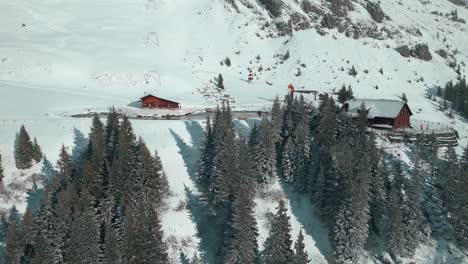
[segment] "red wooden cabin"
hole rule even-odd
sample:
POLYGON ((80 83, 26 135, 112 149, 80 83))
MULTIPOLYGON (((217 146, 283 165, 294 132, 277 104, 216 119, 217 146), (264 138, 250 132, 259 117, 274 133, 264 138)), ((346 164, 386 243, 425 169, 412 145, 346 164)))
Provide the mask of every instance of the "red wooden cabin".
POLYGON ((176 109, 180 108, 180 103, 169 100, 154 96, 150 94, 141 98, 142 108, 148 108, 152 109, 155 108, 172 109, 176 109))
POLYGON ((385 128, 394 128, 392 129, 409 128, 410 126, 410 118, 412 113, 407 103, 403 101, 394 100, 376 99, 355 99, 350 101, 346 107, 349 112, 354 115, 357 116, 363 103, 366 107, 369 121, 369 125, 376 127, 385 128))

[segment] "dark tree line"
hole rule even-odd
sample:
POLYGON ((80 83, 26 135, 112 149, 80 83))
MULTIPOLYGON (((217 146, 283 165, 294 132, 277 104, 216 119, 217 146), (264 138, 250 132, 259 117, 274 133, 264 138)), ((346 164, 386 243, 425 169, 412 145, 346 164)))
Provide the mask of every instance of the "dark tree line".
POLYGON ((157 153, 152 155, 143 141, 136 138, 129 120, 125 115, 120 121, 116 112, 112 111, 109 116, 105 125, 95 115, 92 125, 87 146, 81 154, 72 158, 65 147, 61 148, 56 171, 47 159, 44 159, 42 184, 44 188, 41 194, 35 182, 31 192, 43 198, 34 197, 28 202, 29 207, 24 216, 13 220, 10 212, 10 219, 2 222, 2 227, 7 224, 5 263, 169 263, 167 247, 163 241, 160 219, 161 206, 169 191, 167 180, 157 153))
POLYGON ((330 239, 334 252, 335 263, 357 263, 370 234, 374 234, 384 238, 387 249, 394 257, 408 257, 413 255, 416 248, 424 239, 423 235, 427 230, 426 220, 423 216, 422 201, 422 179, 418 165, 410 172, 404 172, 401 161, 391 159, 377 147, 373 133, 367 130, 367 117, 364 104, 358 117, 352 118, 337 109, 334 100, 326 96, 319 108, 314 109, 304 103, 302 98, 294 98, 287 96, 282 110, 281 140, 277 148, 279 174, 283 180, 295 186, 297 191, 310 195, 323 220, 328 226, 330 239))
MULTIPOLYGON (((249 142, 245 142, 242 138, 237 137, 233 126, 231 111, 229 105, 224 105, 215 111, 213 121, 208 117, 200 162, 198 180, 208 197, 209 203, 214 210, 217 222, 221 227, 216 258, 216 263, 291 263, 304 264, 309 263, 301 232, 293 252, 290 234, 291 229, 284 202, 280 202, 278 210, 271 223, 270 236, 265 243, 263 252, 259 252, 257 241, 258 232, 254 212, 255 204, 254 199, 258 190, 262 190, 272 183, 276 176, 276 144, 280 138, 280 128, 276 117, 271 120, 266 119, 257 127, 252 130, 249 142)), ((280 110, 280 105, 278 100, 273 107, 273 112, 280 110)))
POLYGON ((448 82, 443 89, 439 88, 437 92, 437 95, 443 98, 444 102, 442 106, 443 109, 446 110, 450 107, 454 110, 458 112, 464 117, 468 117, 468 85, 464 77, 455 83, 452 81, 448 82), (450 102, 450 106, 449 105, 447 102, 450 102))

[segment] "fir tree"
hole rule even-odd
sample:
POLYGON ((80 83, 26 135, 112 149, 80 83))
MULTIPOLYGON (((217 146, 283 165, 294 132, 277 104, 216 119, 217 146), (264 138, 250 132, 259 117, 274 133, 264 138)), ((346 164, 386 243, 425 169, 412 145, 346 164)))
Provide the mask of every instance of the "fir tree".
POLYGON ((455 237, 457 238, 457 244, 464 248, 468 248, 468 215, 467 211, 468 207, 468 196, 467 192, 468 188, 468 175, 467 171, 468 163, 468 147, 465 148, 462 158, 459 164, 456 159, 456 155, 453 147, 449 147, 446 156, 447 160, 445 170, 444 177, 446 177, 443 192, 443 200, 449 214, 449 222, 453 228, 455 237))
POLYGON ((107 165, 112 166, 114 156, 116 151, 118 147, 119 139, 119 129, 120 131, 119 117, 113 106, 110 110, 107 120, 107 121, 105 129, 105 145, 106 149, 105 154, 106 152, 107 165))
POLYGON ((51 183, 53 178, 56 176, 57 172, 54 168, 52 164, 50 162, 46 157, 44 157, 41 171, 42 177, 42 182, 43 186, 47 186, 51 183))
POLYGON ((305 249, 304 238, 302 231, 303 230, 301 230, 295 243, 294 248, 295 249, 294 258, 293 264, 306 264, 310 263, 310 259, 308 258, 308 254, 305 249))
POLYGON ((293 176, 294 170, 294 164, 293 160, 294 154, 294 145, 291 137, 289 137, 283 149, 282 154, 282 159, 281 163, 282 171, 282 175, 285 181, 290 182, 288 183, 293 183, 294 180, 293 176))
POLYGON ((4 171, 3 165, 2 162, 2 157, 0 153, 0 187, 3 186, 4 182, 3 181, 5 176, 4 171))
POLYGON ((348 99, 348 94, 346 88, 346 87, 343 83, 343 85, 339 91, 338 92, 338 102, 342 103, 341 104, 345 103, 348 99))
POLYGON ((19 263, 19 260, 21 252, 21 246, 20 239, 18 233, 17 227, 17 223, 14 222, 9 224, 9 226, 6 241, 6 251, 5 264, 14 264, 19 263))
POLYGON ((22 170, 31 168, 34 151, 34 147, 31 141, 28 133, 23 125, 22 125, 19 132, 16 137, 14 149, 15 163, 17 168, 22 170))
POLYGON ((278 96, 277 96, 273 104, 271 112, 271 121, 273 128, 273 136, 275 140, 276 143, 281 141, 281 133, 283 122, 283 115, 284 115, 278 96))
POLYGON ((85 152, 87 148, 89 143, 88 140, 81 131, 76 128, 74 128, 74 145, 72 151, 71 157, 74 162, 78 163, 81 157, 85 152))
POLYGON ((287 209, 285 208, 285 204, 283 200, 279 201, 279 207, 277 212, 272 220, 270 228, 269 235, 264 245, 264 250, 262 253, 262 258, 265 263, 270 263, 285 264, 292 263, 294 258, 294 253, 292 249, 291 250, 292 245, 291 234, 290 236, 291 227, 289 221, 289 217, 287 214, 287 209))
POLYGON ((202 183, 206 185, 210 180, 210 173, 212 172, 214 155, 214 135, 212 129, 211 119, 208 114, 204 136, 204 143, 201 152, 201 156, 199 165, 198 178, 202 183))
POLYGON ((273 126, 269 120, 264 119, 258 129, 258 140, 257 144, 253 147, 253 158, 255 165, 257 169, 258 176, 257 181, 262 187, 266 187, 273 183, 273 182, 276 177, 276 147, 274 138, 272 136, 273 130, 273 126))
POLYGON ((73 164, 69 155, 67 149, 63 144, 62 146, 59 155, 59 160, 57 161, 57 165, 58 171, 61 175, 63 178, 67 178, 71 177, 72 172, 73 168, 73 164))
POLYGON ((33 155, 32 157, 35 162, 40 162, 43 156, 43 154, 41 148, 38 143, 36 138, 34 138, 33 145, 33 155))
POLYGON ((28 194, 27 201, 27 207, 34 216, 40 209, 41 203, 41 200, 43 196, 43 190, 38 188, 38 187, 35 180, 32 187, 27 193, 28 194))
MULTIPOLYGON (((232 214, 230 215, 228 231, 227 232, 232 238, 225 242, 224 248, 221 252, 225 252, 223 259, 223 263, 258 263, 257 230, 255 215, 254 211, 255 181, 254 173, 252 164, 248 154, 248 150, 246 144, 242 141, 238 143, 238 149, 236 179, 234 183, 233 197, 234 197, 232 214)), ((226 236, 222 238, 226 241, 226 236)))
POLYGON ((31 263, 31 260, 33 255, 34 225, 34 221, 33 216, 29 208, 25 212, 21 226, 21 238, 20 249, 22 250, 20 258, 20 263, 23 264, 27 264, 31 263))
POLYGON ((219 89, 224 90, 224 80, 222 75, 220 73, 216 79, 215 77, 216 85, 219 89))

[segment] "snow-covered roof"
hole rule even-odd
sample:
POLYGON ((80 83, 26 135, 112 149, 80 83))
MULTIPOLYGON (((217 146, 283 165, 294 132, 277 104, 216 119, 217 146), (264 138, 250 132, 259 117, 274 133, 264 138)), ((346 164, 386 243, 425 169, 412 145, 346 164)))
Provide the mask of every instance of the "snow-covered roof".
POLYGON ((368 111, 369 118, 379 117, 388 118, 396 118, 406 103, 403 101, 398 100, 376 99, 355 99, 350 101, 349 102, 349 112, 357 114, 360 108, 363 103, 368 111))

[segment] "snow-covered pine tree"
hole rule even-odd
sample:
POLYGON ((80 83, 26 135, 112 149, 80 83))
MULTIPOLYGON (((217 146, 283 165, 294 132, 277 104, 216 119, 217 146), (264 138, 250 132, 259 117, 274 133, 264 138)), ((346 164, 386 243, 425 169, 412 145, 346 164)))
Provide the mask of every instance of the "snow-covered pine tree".
POLYGON ((271 121, 273 128, 273 137, 275 138, 275 142, 279 142, 283 139, 281 139, 281 134, 283 123, 283 115, 284 115, 279 98, 277 95, 273 104, 271 112, 271 121))
POLYGON ((198 179, 205 187, 209 183, 210 179, 210 174, 212 171, 214 155, 214 136, 212 128, 211 119, 210 115, 207 115, 206 126, 204 134, 204 142, 201 151, 199 166, 198 173, 198 179))
MULTIPOLYGON (((257 237, 258 233, 254 210, 255 205, 254 201, 255 191, 255 175, 247 146, 242 140, 238 144, 238 157, 237 176, 234 183, 235 186, 233 196, 234 198, 232 214, 230 220, 229 233, 233 236, 225 245, 226 249, 222 250, 225 252, 223 263, 243 263, 250 264, 258 263, 258 254, 257 237)), ((226 236, 222 238, 226 241, 226 236)))
POLYGON ((443 200, 449 214, 449 222, 453 228, 455 237, 457 238, 457 243, 462 247, 468 249, 468 212, 467 214, 468 207, 468 196, 467 192, 468 188, 468 147, 465 147, 460 163, 457 162, 456 158, 456 154, 453 147, 448 147, 446 154, 446 160, 447 158, 445 169, 443 175, 444 179, 443 200))
POLYGON ((87 148, 89 143, 88 140, 81 131, 76 128, 74 128, 74 145, 72 149, 72 153, 71 156, 72 160, 76 163, 78 163, 80 158, 85 152, 87 148))
POLYGON ((63 144, 62 146, 59 155, 59 160, 57 161, 57 165, 58 171, 60 174, 62 178, 68 179, 72 177, 73 165, 70 155, 68 153, 67 149, 63 144))
POLYGON ((37 163, 39 163, 41 160, 43 156, 43 154, 40 145, 38 143, 36 138, 34 138, 33 143, 33 160, 37 163))
POLYGON ((0 153, 0 188, 3 186, 4 182, 3 183, 5 175, 2 161, 2 156, 0 153))
POLYGON ((343 83, 343 85, 338 92, 338 102, 342 104, 346 102, 348 99, 348 94, 346 88, 346 87, 343 83))
POLYGON ((132 193, 131 187, 133 186, 132 181, 133 181, 132 177, 135 173, 136 166, 135 162, 136 138, 130 121, 127 116, 123 116, 122 120, 120 124, 118 147, 115 152, 110 173, 109 186, 110 190, 119 202, 123 202, 123 199, 129 198, 125 196, 132 193))
POLYGON ((214 153, 212 166, 210 174, 209 188, 210 196, 210 201, 219 208, 230 208, 228 207, 223 207, 228 201, 232 186, 233 174, 235 173, 236 159, 235 134, 232 122, 232 117, 230 107, 223 104, 222 108, 216 111, 213 127, 213 144, 214 146, 213 151, 214 153))
POLYGON ((370 142, 369 156, 372 157, 370 167, 371 165, 370 198, 370 204, 369 204, 371 220, 370 223, 372 228, 371 230, 375 232, 379 235, 383 237, 384 235, 384 222, 386 214, 387 203, 388 197, 388 192, 385 183, 389 174, 387 165, 384 159, 384 155, 382 150, 377 150, 375 143, 375 137, 373 133, 371 133, 370 142))
POLYGON ((27 208, 22 221, 20 231, 21 233, 20 238, 21 236, 20 250, 21 248, 20 256, 21 254, 19 263, 31 263, 31 261, 33 253, 34 231, 33 233, 34 227, 34 221, 33 216, 31 211, 27 208))
POLYGON ((423 213, 422 202, 422 187, 423 181, 421 173, 421 160, 418 153, 416 153, 411 174, 411 178, 405 180, 407 183, 405 187, 406 201, 406 206, 403 207, 403 234, 405 238, 403 248, 402 256, 410 257, 414 255, 416 249, 426 238, 424 234, 429 228, 425 222, 426 221, 423 213))
POLYGON ((269 235, 265 242, 264 246, 264 250, 262 253, 262 259, 264 263, 287 264, 292 263, 294 257, 294 253, 292 249, 292 243, 290 231, 291 231, 291 227, 287 213, 285 203, 282 199, 279 203, 278 210, 273 219, 270 226, 269 235))
POLYGON ((335 154, 337 135, 337 122, 335 110, 335 104, 332 98, 324 100, 321 114, 320 123, 318 129, 318 134, 317 138, 319 146, 318 151, 319 160, 318 161, 318 171, 314 186, 313 187, 314 199, 320 211, 322 217, 325 221, 333 222, 332 216, 334 212, 333 209, 336 205, 333 201, 336 196, 336 192, 337 180, 335 171, 336 169, 336 162, 334 158, 335 154))
POLYGON ((393 170, 393 181, 391 184, 391 188, 389 192, 387 213, 386 230, 386 234, 387 246, 390 253, 394 256, 401 256, 405 239, 404 235, 403 216, 404 212, 403 208, 404 196, 403 197, 404 191, 403 189, 404 185, 404 177, 401 165, 401 161, 396 161, 393 170))
POLYGON ((21 240, 18 233, 17 223, 14 222, 9 224, 6 241, 6 255, 4 260, 6 264, 14 264, 19 263, 19 261, 21 253, 21 240))
POLYGON ((333 190, 338 197, 334 197, 334 201, 329 205, 332 212, 328 216, 331 222, 330 240, 332 241, 334 253, 334 259, 336 263, 352 263, 355 255, 354 251, 355 249, 353 244, 354 234, 351 233, 354 216, 352 211, 353 195, 352 191, 356 183, 353 182, 353 154, 352 156, 350 145, 346 143, 347 139, 340 139, 340 143, 337 147, 337 189, 333 190))
POLYGON ((90 132, 88 136, 89 140, 88 147, 88 153, 87 155, 92 166, 99 168, 104 160, 105 156, 105 134, 104 125, 96 113, 93 118, 91 127, 90 132))
POLYGON ((276 147, 274 138, 272 136, 273 131, 273 127, 270 121, 264 118, 262 122, 258 128, 258 141, 253 150, 253 155, 254 165, 257 169, 257 182, 261 187, 265 188, 272 184, 276 177, 276 147))
POLYGON ((303 111, 301 120, 297 126, 294 135, 294 148, 292 158, 293 165, 294 185, 297 191, 302 192, 306 192, 309 185, 309 180, 307 172, 308 168, 310 140, 309 131, 309 124, 307 115, 304 108, 301 110, 303 111))
POLYGON ((42 182, 43 186, 47 186, 52 182, 53 176, 54 178, 57 174, 57 172, 54 168, 54 167, 48 159, 44 156, 42 168, 41 167, 42 182))
POLYGON ((43 189, 39 189, 37 185, 36 181, 33 181, 33 184, 31 189, 27 191, 28 196, 27 199, 27 206, 28 210, 30 210, 32 214, 36 214, 40 209, 41 201, 44 191, 43 189))
POLYGON ((105 149, 104 126, 102 122, 100 121, 99 116, 95 113, 92 123, 89 135, 88 134, 89 141, 85 156, 85 161, 83 167, 83 171, 81 179, 81 183, 87 188, 91 195, 97 199, 99 199, 102 195, 102 189, 104 181, 108 178, 108 171, 105 156, 105 149))
POLYGON ((289 137, 284 147, 283 147, 281 164, 282 172, 282 176, 286 182, 293 183, 294 179, 293 177, 294 175, 294 149, 295 151, 293 141, 291 137, 289 137))
POLYGON ((105 144, 106 152, 105 150, 107 162, 109 166, 112 166, 114 156, 116 151, 118 147, 119 139, 120 127, 119 120, 119 116, 114 107, 112 107, 108 115, 105 128, 105 144))
POLYGON ((22 125, 19 132, 16 137, 15 142, 14 149, 15 163, 17 168, 22 170, 31 168, 34 151, 34 147, 29 135, 24 126, 22 125))
POLYGON ((36 233, 34 241, 35 249, 36 254, 33 255, 32 263, 51 263, 58 264, 64 262, 63 253, 65 231, 61 227, 63 226, 61 220, 57 218, 54 208, 57 206, 57 202, 55 198, 55 189, 59 184, 59 180, 55 177, 50 187, 46 189, 41 210, 35 219, 36 221, 36 233))
POLYGON ((296 241, 294 245, 294 251, 295 249, 294 255, 294 259, 293 264, 306 264, 310 263, 310 259, 309 259, 307 251, 305 249, 304 238, 303 234, 302 229, 301 229, 298 236, 296 241))

